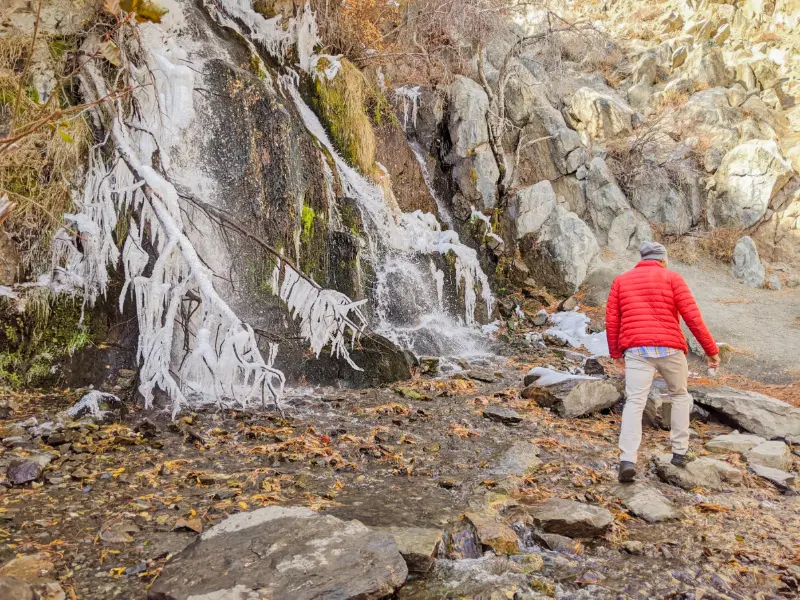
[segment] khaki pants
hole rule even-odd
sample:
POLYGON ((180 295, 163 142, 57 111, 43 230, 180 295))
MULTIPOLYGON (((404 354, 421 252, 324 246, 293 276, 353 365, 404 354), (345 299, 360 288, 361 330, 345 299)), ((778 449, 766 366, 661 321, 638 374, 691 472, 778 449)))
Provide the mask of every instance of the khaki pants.
POLYGON ((621 453, 620 460, 636 463, 642 435, 642 417, 655 373, 658 372, 666 382, 672 403, 671 412, 671 434, 672 452, 684 455, 688 451, 690 416, 693 400, 687 390, 688 380, 688 366, 686 356, 682 351, 663 358, 646 358, 639 356, 626 354, 625 359, 626 401, 623 412, 619 445, 621 453))

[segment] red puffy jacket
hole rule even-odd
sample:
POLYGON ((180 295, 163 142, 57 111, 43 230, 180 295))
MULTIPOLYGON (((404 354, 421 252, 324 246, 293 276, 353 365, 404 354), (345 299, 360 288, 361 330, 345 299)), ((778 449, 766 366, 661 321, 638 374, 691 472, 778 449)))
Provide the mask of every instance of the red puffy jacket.
POLYGON ((637 264, 635 268, 617 277, 613 282, 607 304, 606 315, 606 332, 611 358, 622 358, 626 349, 644 346, 661 346, 688 351, 686 341, 680 326, 679 316, 683 318, 707 355, 712 356, 719 353, 716 343, 705 325, 699 309, 685 281, 678 273, 668 270, 658 261, 646 260, 637 264))

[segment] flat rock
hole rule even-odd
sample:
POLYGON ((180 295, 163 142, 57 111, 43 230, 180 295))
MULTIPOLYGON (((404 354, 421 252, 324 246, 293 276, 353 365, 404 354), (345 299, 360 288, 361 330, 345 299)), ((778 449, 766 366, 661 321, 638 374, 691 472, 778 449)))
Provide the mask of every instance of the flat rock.
POLYGON ((749 432, 768 439, 784 439, 788 436, 800 436, 800 409, 774 398, 753 392, 739 390, 723 386, 701 386, 690 389, 696 403, 721 414, 741 428, 749 432))
POLYGON ((716 453, 725 453, 734 452, 743 454, 762 443, 766 441, 763 437, 750 434, 742 434, 737 431, 730 434, 724 434, 716 437, 705 444, 705 447, 708 451, 716 453))
POLYGON ((545 533, 553 533, 570 537, 581 537, 585 538, 602 536, 610 529, 613 519, 612 515, 607 509, 569 500, 552 499, 539 506, 531 509, 530 513, 536 524, 540 526, 545 533))
POLYGON ((465 513, 465 518, 474 526, 478 539, 482 545, 488 547, 497 555, 504 555, 519 553, 519 544, 517 536, 513 529, 497 517, 491 515, 487 516, 472 512, 465 513))
POLYGON ((538 457, 540 451, 538 447, 529 442, 523 441, 519 441, 514 443, 503 455, 498 463, 491 468, 490 473, 493 475, 513 475, 521 477, 535 470, 542 462, 538 457))
POLYGON ((742 483, 744 478, 742 471, 730 464, 724 461, 707 457, 704 457, 704 461, 711 463, 716 469, 718 474, 723 482, 734 484, 742 483))
POLYGON ((43 469, 39 462, 32 460, 14 460, 9 464, 6 475, 8 480, 14 485, 22 485, 29 482, 35 481, 41 476, 43 469))
POLYGON ((621 500, 624 506, 635 515, 649 522, 654 523, 676 518, 678 516, 671 502, 656 489, 643 483, 634 483, 632 484, 621 484, 614 488, 612 492, 614 496, 621 500))
POLYGON ((393 538, 410 571, 422 573, 429 571, 433 564, 443 539, 443 533, 441 529, 410 527, 388 527, 386 528, 374 528, 374 531, 386 534, 393 538))
POLYGON ((750 472, 769 481, 779 488, 785 490, 791 489, 795 483, 795 476, 792 474, 781 470, 754 464, 749 464, 748 469, 750 472))
POLYGON ((495 383, 499 381, 499 377, 496 375, 487 371, 473 370, 469 370, 463 374, 470 379, 486 383, 495 383))
POLYGON ((0 597, 4 600, 33 600, 34 598, 32 588, 26 583, 15 578, 9 577, 0 577, 0 597))
POLYGON ((689 463, 683 468, 670 464, 672 454, 657 455, 654 460, 657 474, 664 482, 674 485, 686 490, 691 490, 698 487, 716 491, 723 490, 722 478, 719 473, 718 465, 710 459, 699 458, 689 463))
POLYGON ((485 408, 482 413, 484 417, 493 421, 502 423, 507 425, 520 423, 522 421, 522 417, 514 410, 495 405, 492 405, 485 408))
POLYGON ((306 508, 272 506, 253 511, 233 515, 207 531, 167 563, 147 595, 150 600, 188 600, 192 598, 232 598, 267 597, 277 600, 307 600, 323 598, 352 599, 382 598, 390 595, 405 582, 408 570, 395 542, 389 535, 372 531, 358 521, 343 521, 332 516, 319 514, 306 508))
POLYGON ((553 551, 575 553, 579 546, 578 542, 569 537, 552 533, 539 533, 534 531, 532 534, 534 541, 553 551))
POLYGON ((745 456, 748 463, 785 471, 790 470, 793 462, 790 449, 788 445, 781 441, 766 441, 749 450, 745 456))
POLYGON ((525 390, 525 397, 535 400, 540 406, 553 409, 559 415, 566 418, 571 418, 589 415, 612 406, 620 399, 620 392, 613 384, 606 380, 569 379, 549 386, 528 386, 525 390))
POLYGON ((12 577, 18 580, 33 583, 38 581, 49 573, 55 567, 46 553, 36 553, 15 558, 0 567, 0 577, 12 577))

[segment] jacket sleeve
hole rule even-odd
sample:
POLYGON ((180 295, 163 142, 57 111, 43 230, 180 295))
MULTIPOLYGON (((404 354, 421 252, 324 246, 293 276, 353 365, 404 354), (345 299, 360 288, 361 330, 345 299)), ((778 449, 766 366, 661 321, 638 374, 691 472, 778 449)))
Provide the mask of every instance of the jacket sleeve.
POLYGON ((621 316, 619 300, 619 289, 618 280, 615 279, 612 285, 608 299, 606 309, 606 330, 607 340, 611 357, 615 359, 622 358, 622 352, 619 346, 619 337, 621 321, 621 316))
POLYGON ((702 347, 707 356, 713 356, 718 354, 719 350, 703 319, 695 300, 684 279, 678 274, 673 272, 672 283, 674 299, 680 315, 683 319, 690 330, 702 347))

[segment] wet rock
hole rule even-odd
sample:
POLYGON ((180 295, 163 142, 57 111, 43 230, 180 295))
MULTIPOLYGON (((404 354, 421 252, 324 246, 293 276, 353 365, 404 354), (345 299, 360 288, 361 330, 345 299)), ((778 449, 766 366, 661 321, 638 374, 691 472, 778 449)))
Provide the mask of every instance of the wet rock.
POLYGON ((462 559, 477 558, 482 556, 483 552, 474 527, 469 521, 463 520, 455 525, 448 533, 446 537, 446 543, 445 554, 448 559, 462 559))
POLYGON ((410 527, 389 527, 385 528, 374 528, 375 532, 384 533, 393 538, 410 571, 422 573, 429 571, 433 564, 443 539, 443 534, 442 530, 437 529, 410 527))
POLYGON ((569 537, 553 533, 547 533, 533 532, 532 537, 535 542, 551 550, 558 552, 575 553, 579 545, 576 541, 569 537))
POLYGON ((343 521, 331 516, 323 516, 305 508, 273 506, 229 517, 204 533, 197 540, 168 562, 148 594, 149 600, 186 600, 199 597, 248 597, 247 593, 256 592, 262 596, 300 600, 325 597, 346 599, 355 598, 380 598, 390 595, 405 582, 408 569, 394 542, 388 535, 373 532, 358 521, 343 521))
POLYGON ((654 523, 677 518, 677 514, 671 502, 656 489, 643 483, 621 484, 613 489, 614 496, 621 500, 624 506, 635 515, 649 522, 654 523))
POLYGON ((563 418, 571 418, 585 416, 613 406, 620 398, 620 392, 613 384, 606 380, 591 380, 571 379, 549 386, 538 386, 534 384, 525 388, 525 397, 535 400, 540 406, 552 409, 563 418))
POLYGON ((766 441, 750 449, 745 455, 746 459, 749 464, 754 464, 779 470, 788 471, 792 465, 792 458, 790 449, 783 441, 766 441))
POLYGON ((495 383, 499 381, 499 377, 495 374, 484 371, 474 370, 469 370, 464 373, 465 376, 470 379, 486 383, 495 383))
POLYGON ((16 486, 38 480, 42 473, 43 469, 39 462, 32 460, 14 460, 9 464, 6 475, 7 479, 16 486))
POLYGON ((497 464, 492 467, 490 471, 491 475, 512 475, 522 477, 535 470, 542 462, 538 457, 540 451, 538 447, 529 442, 523 441, 519 441, 514 443, 503 455, 497 464))
POLYGON ((766 441, 763 437, 750 434, 743 434, 736 431, 730 434, 724 434, 716 437, 705 444, 705 448, 710 452, 721 453, 735 452, 741 454, 745 453, 754 447, 766 441))
POLYGON ((795 477, 793 474, 773 468, 755 464, 748 465, 748 470, 754 474, 767 480, 774 484, 777 488, 784 490, 792 489, 795 483, 795 477))
POLYGON ((28 584, 15 578, 9 577, 0 577, 0 597, 4 600, 34 600, 33 591, 28 584))
POLYGON ((566 312, 571 311, 578 306, 578 300, 575 296, 571 296, 560 302, 558 306, 558 310, 562 312, 566 312))
POLYGON ((719 473, 718 468, 710 459, 699 458, 689 463, 683 468, 670 464, 672 454, 662 454, 655 457, 656 472, 661 479, 667 483, 674 485, 686 490, 691 490, 698 487, 716 491, 723 490, 722 478, 719 473))
POLYGON ((597 359, 593 358, 587 358, 583 366, 584 373, 587 375, 595 375, 604 376, 606 373, 605 368, 597 359))
POLYGON ((474 512, 465 513, 465 518, 473 525, 478 539, 482 545, 492 550, 496 555, 504 555, 519 553, 519 544, 517 536, 513 529, 502 521, 499 517, 482 515, 474 512))
POLYGON ((765 276, 765 268, 761 261, 754 241, 748 236, 744 236, 736 244, 733 255, 732 273, 733 277, 749 287, 758 288, 764 286, 765 276))
POLYGON ((482 413, 484 417, 496 422, 502 423, 508 425, 516 424, 522 422, 522 417, 514 410, 499 406, 493 405, 485 408, 482 413))
POLYGON ((545 532, 574 537, 596 537, 604 535, 610 528, 613 521, 611 513, 604 508, 585 504, 569 500, 551 499, 542 505, 531 509, 530 513, 537 525, 545 532))
POLYGON ((440 363, 440 357, 436 356, 421 356, 419 360, 421 371, 421 373, 426 374, 434 374, 438 372, 440 363))
POLYGON ((785 438, 792 435, 800 435, 800 409, 789 404, 768 396, 748 391, 739 390, 723 386, 703 386, 690 389, 696 403, 717 413, 746 431, 768 439, 785 438))

